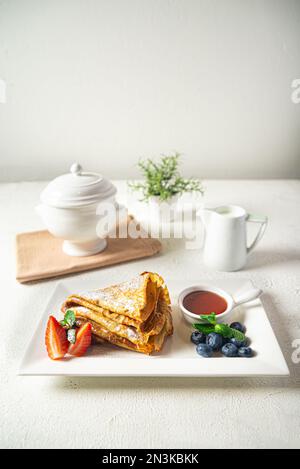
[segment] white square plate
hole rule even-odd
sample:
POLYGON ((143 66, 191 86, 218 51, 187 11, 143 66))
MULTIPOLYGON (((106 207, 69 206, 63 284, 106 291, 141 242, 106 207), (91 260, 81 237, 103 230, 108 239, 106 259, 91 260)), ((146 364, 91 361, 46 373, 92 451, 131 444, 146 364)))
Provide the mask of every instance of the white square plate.
MULTIPOLYGON (((286 376, 290 374, 288 368, 263 306, 260 300, 256 300, 237 309, 233 320, 241 320, 247 328, 247 335, 251 340, 251 346, 257 354, 251 358, 227 358, 222 356, 206 359, 197 355, 195 347, 189 339, 193 328, 185 322, 176 304, 180 291, 190 285, 199 283, 202 279, 197 279, 188 285, 184 281, 177 279, 167 279, 167 283, 173 304, 172 308, 173 312, 174 332, 173 336, 168 338, 161 352, 153 356, 149 356, 108 345, 92 346, 85 356, 79 358, 75 357, 70 357, 57 361, 53 361, 48 358, 44 342, 44 336, 48 316, 56 313, 58 319, 61 304, 69 294, 81 290, 100 287, 77 278, 61 282, 56 287, 47 305, 22 361, 19 372, 20 375, 59 375, 82 376, 174 376, 213 377, 286 376)), ((225 279, 212 282, 204 281, 225 290, 232 294, 245 290, 252 286, 251 282, 240 279, 225 279)), ((106 281, 104 286, 110 282, 106 281)))

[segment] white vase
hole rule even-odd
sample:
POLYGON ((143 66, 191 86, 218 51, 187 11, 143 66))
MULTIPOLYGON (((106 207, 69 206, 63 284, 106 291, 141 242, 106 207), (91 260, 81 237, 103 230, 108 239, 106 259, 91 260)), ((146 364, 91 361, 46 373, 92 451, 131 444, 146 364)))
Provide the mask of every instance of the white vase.
POLYGON ((151 221, 155 223, 162 223, 172 222, 176 216, 177 203, 180 195, 175 195, 169 199, 165 201, 161 201, 158 197, 153 197, 149 198, 148 202, 148 206, 149 212, 147 217, 151 221))

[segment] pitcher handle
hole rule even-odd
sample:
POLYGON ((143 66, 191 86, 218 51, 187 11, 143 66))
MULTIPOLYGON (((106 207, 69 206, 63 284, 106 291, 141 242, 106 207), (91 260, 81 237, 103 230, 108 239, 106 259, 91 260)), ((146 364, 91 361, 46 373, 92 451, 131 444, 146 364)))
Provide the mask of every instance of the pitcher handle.
POLYGON ((267 226, 268 218, 265 216, 257 216, 249 214, 248 213, 247 220, 249 222, 258 223, 262 224, 261 225, 257 234, 254 240, 251 245, 247 248, 247 253, 251 252, 258 243, 263 236, 265 232, 267 226))

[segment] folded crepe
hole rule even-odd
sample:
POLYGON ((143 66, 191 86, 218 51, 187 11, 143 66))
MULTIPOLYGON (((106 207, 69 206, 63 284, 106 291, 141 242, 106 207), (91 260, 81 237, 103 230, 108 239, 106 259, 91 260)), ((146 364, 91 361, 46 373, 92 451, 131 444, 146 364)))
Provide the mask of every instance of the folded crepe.
POLYGON ((171 335, 173 331, 169 293, 163 279, 157 274, 150 272, 145 272, 130 281, 104 288, 70 295, 61 307, 63 312, 70 308, 74 311, 78 326, 86 322, 91 323, 94 342, 107 341, 115 345, 147 354, 161 350, 166 336, 171 335))

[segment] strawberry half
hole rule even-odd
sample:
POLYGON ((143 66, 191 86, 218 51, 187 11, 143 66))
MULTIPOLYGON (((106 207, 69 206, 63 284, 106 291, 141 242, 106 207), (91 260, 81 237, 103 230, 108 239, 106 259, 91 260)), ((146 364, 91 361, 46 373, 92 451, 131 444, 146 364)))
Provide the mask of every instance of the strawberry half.
POLYGON ((71 354, 78 357, 84 355, 89 345, 90 347, 92 334, 91 333, 91 324, 87 322, 87 323, 83 324, 78 330, 76 334, 76 340, 75 344, 70 344, 68 351, 71 354))
POLYGON ((66 331, 53 316, 50 316, 48 320, 45 337, 45 342, 48 354, 51 359, 56 360, 64 357, 67 352, 69 343, 67 339, 66 331))

